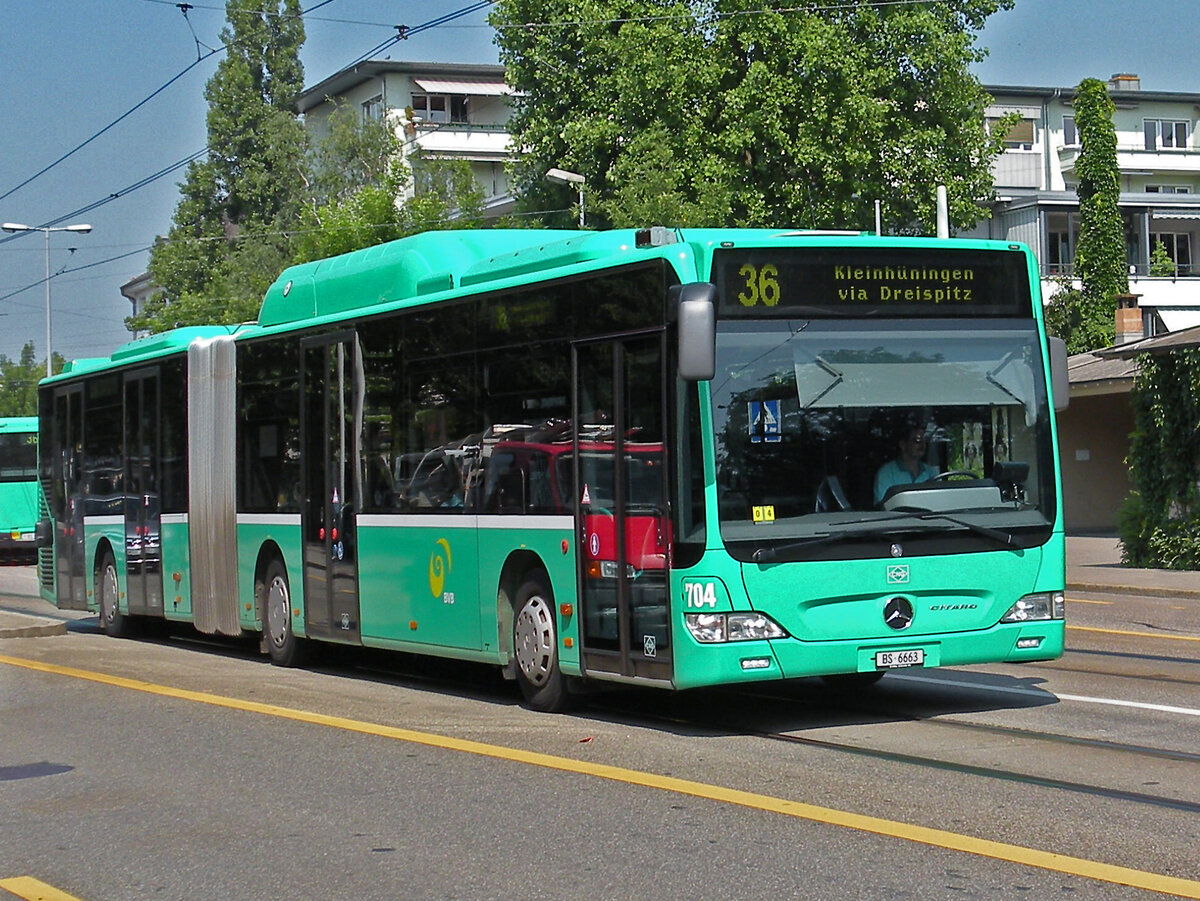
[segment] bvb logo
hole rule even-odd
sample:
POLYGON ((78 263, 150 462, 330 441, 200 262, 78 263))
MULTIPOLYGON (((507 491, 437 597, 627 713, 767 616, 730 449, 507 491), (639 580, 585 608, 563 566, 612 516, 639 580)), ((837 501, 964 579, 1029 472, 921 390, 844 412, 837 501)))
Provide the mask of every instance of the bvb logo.
POLYGON ((442 596, 446 577, 451 572, 451 552, 449 542, 445 539, 438 539, 429 561, 429 583, 432 595, 437 598, 442 596))

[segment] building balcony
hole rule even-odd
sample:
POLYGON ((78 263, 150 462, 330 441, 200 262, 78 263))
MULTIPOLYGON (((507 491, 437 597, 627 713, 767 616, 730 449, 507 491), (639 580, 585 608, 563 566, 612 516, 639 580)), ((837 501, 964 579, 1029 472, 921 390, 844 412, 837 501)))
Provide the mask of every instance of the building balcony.
MULTIPOLYGON (((1176 331, 1200 325, 1200 275, 1194 271, 1191 277, 1164 278, 1130 275, 1129 293, 1137 297, 1137 307, 1142 311, 1144 324, 1143 333, 1147 336, 1164 332, 1176 331)), ((1041 283, 1043 300, 1048 302, 1059 289, 1064 279, 1065 272, 1056 275, 1043 271, 1041 283)), ((1078 282, 1067 278, 1077 288, 1078 282)))
MULTIPOLYGON (((1166 277, 1154 277, 1149 275, 1150 267, 1148 263, 1134 263, 1129 266, 1131 281, 1138 280, 1155 283, 1172 283, 1182 280, 1200 279, 1200 264, 1175 265, 1175 275, 1166 277)), ((1074 279, 1075 275, 1073 262, 1052 262, 1042 263, 1040 267, 1042 277, 1049 279, 1074 279)), ((1186 290, 1197 294, 1200 300, 1200 283, 1188 280, 1186 290)))
POLYGON ((406 129, 406 135, 414 147, 425 153, 450 156, 479 161, 506 161, 511 155, 511 137, 505 125, 479 124, 458 122, 436 123, 418 121, 406 129))
MULTIPOLYGON (((1188 149, 1169 149, 1147 150, 1143 145, 1119 144, 1117 150, 1117 161, 1120 172, 1125 175, 1141 174, 1150 175, 1193 175, 1200 174, 1200 151, 1188 149)), ((1081 148, 1077 145, 1060 147, 1057 152, 1061 171, 1065 174, 1074 171, 1081 148)))

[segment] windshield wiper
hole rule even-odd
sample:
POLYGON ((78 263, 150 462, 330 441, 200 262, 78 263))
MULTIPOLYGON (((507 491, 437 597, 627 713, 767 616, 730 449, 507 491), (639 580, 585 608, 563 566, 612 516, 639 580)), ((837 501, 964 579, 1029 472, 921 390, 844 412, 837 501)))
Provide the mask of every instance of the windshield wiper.
MULTIPOLYGON (((907 532, 942 531, 939 527, 916 529, 897 528, 890 526, 861 530, 832 532, 778 546, 762 547, 755 550, 751 557, 754 562, 770 562, 782 555, 836 541, 851 539, 888 537, 907 532)), ((846 522, 832 523, 833 526, 857 524, 863 520, 846 522)))
POLYGON ((801 549, 828 543, 846 537, 846 533, 826 533, 826 534, 779 546, 757 548, 752 555, 752 560, 759 563, 770 562, 777 559, 779 555, 789 553, 801 549))
POLYGON ((831 377, 832 381, 811 399, 807 403, 803 404, 803 409, 807 410, 813 406, 818 401, 843 382, 844 376, 843 372, 830 364, 819 355, 814 357, 814 361, 818 367, 831 377))
POLYGON ((1015 547, 1016 543, 1014 534, 984 526, 940 512, 912 510, 903 508, 899 508, 891 512, 924 521, 937 520, 943 520, 968 530, 975 534, 988 538, 1007 547, 1015 547))
MULTIPOLYGON (((951 526, 934 526, 921 528, 904 527, 897 524, 864 530, 833 532, 782 545, 757 548, 752 555, 752 560, 757 563, 771 562, 786 554, 845 539, 892 537, 904 534, 915 534, 945 531, 951 526)), ((1018 547, 1014 534, 983 526, 941 512, 914 511, 894 511, 906 518, 924 521, 942 520, 998 543, 1005 547, 1018 547)), ((857 524, 865 520, 831 523, 835 526, 857 524)))

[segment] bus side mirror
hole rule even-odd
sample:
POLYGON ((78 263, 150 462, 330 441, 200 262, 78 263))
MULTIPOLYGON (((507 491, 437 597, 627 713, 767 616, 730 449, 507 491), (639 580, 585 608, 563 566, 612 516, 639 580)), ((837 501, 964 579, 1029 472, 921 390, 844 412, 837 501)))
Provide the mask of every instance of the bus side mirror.
POLYGON ((49 519, 39 519, 35 526, 35 546, 37 549, 50 548, 53 546, 53 522, 49 519))
POLYGON ((1069 402, 1069 382, 1066 344, 1062 339, 1054 337, 1047 337, 1050 359, 1051 381, 1051 390, 1055 411, 1062 411, 1068 408, 1069 402))
POLYGON ((678 370, 680 378, 690 381, 711 380, 715 374, 715 313, 716 287, 710 283, 693 283, 671 287, 670 292, 670 306, 674 309, 677 326, 677 347, 678 370))

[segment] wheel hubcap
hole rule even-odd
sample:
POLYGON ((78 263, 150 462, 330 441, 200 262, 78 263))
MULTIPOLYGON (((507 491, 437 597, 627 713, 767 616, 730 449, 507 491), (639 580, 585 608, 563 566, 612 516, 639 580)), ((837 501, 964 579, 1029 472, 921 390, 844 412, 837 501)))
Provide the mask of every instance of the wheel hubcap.
POLYGON ((285 583, 282 578, 276 577, 268 586, 267 608, 268 631, 273 644, 277 647, 282 647, 287 640, 290 630, 290 604, 285 583))
POLYGON ((101 578, 101 604, 103 617, 106 624, 112 624, 117 614, 117 581, 115 569, 110 566, 104 569, 101 578))
POLYGON ((553 670, 556 649, 553 612, 548 603, 541 596, 533 596, 526 601, 519 612, 514 623, 514 648, 517 663, 525 677, 532 684, 540 687, 548 681, 553 670))

